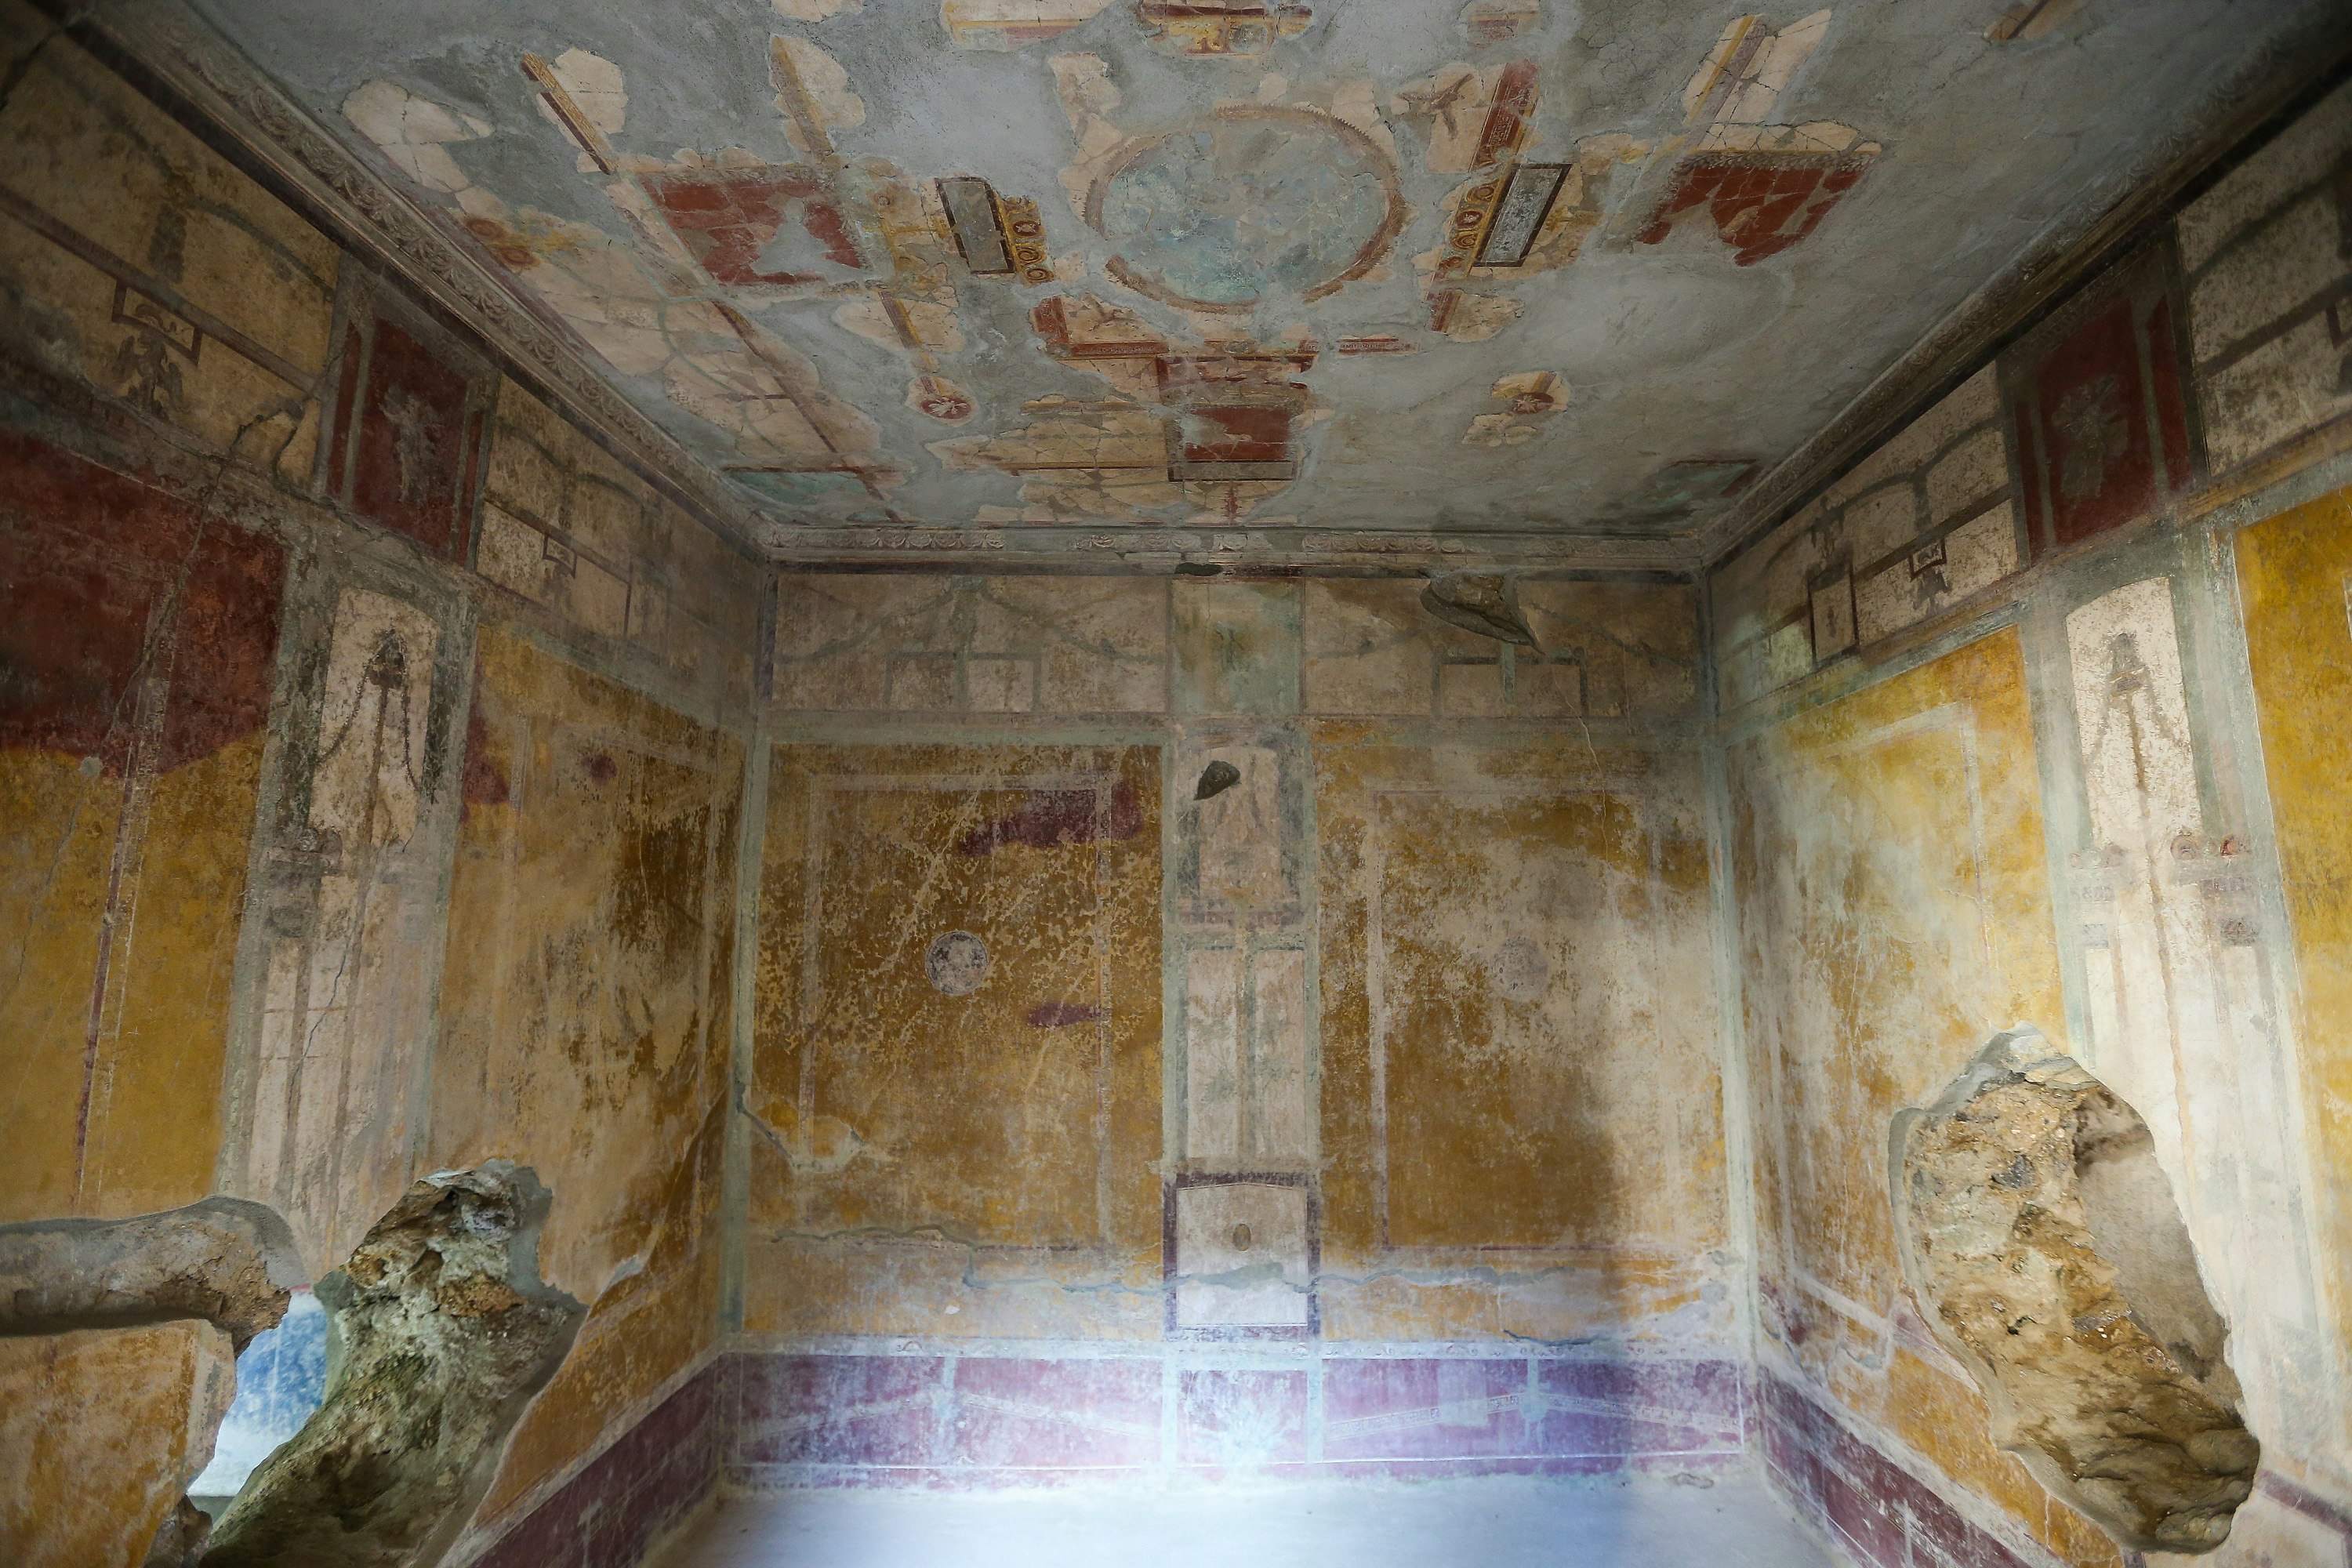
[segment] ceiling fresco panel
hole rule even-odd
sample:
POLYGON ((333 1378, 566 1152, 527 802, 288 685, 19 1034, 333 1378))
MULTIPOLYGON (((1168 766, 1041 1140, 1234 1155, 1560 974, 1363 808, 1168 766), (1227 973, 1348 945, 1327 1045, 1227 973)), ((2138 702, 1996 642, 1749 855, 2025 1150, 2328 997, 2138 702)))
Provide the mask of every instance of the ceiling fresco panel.
POLYGON ((1733 13, 1701 5, 1560 0, 690 0, 651 10, 568 1, 495 10, 428 0, 391 12, 353 0, 194 0, 198 10, 436 223, 479 251, 518 297, 740 496, 780 553, 823 553, 826 539, 1078 552, 1106 539, 1229 537, 1293 552, 1327 538, 1683 544, 2042 237, 2147 174, 2226 111, 2238 77, 2325 16, 2322 0, 2081 5, 2019 28, 1981 0, 1733 13))

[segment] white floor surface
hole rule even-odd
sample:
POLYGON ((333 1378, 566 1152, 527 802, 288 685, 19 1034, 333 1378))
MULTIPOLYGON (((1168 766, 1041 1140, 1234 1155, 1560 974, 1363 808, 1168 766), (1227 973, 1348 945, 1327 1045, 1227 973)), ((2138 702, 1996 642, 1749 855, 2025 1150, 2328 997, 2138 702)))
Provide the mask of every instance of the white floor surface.
POLYGON ((845 1489, 765 1494, 723 1499, 656 1560, 660 1568, 1829 1568, 1834 1560, 1749 1478, 1727 1476, 1706 1489, 1648 1479, 1604 1486, 1511 1478, 1447 1480, 1417 1484, 1333 1483, 1159 1491, 938 1492, 845 1489))

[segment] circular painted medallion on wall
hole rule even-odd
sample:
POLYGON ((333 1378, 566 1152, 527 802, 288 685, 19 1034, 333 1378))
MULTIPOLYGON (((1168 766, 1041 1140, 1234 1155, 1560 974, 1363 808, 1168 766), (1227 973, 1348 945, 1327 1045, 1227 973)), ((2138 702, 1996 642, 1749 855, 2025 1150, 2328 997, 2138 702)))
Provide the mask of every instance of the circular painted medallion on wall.
POLYGON ((959 930, 940 934, 930 942, 925 955, 925 969, 931 984, 942 994, 958 996, 974 994, 984 982, 989 963, 989 952, 981 939, 970 931, 959 930))
POLYGON ((1489 972, 1496 987, 1507 999, 1523 1002, 1536 1000, 1543 994, 1551 974, 1549 960, 1535 941, 1523 937, 1513 937, 1499 945, 1490 962, 1489 972))
POLYGON ((1229 106, 1181 130, 1133 142, 1097 178, 1086 213, 1092 226, 1122 247, 1108 268, 1122 284, 1183 308, 1214 311, 1247 310, 1270 292, 1317 300, 1371 268, 1386 251, 1406 216, 1393 163, 1383 149, 1358 128, 1327 114, 1286 107, 1229 106))

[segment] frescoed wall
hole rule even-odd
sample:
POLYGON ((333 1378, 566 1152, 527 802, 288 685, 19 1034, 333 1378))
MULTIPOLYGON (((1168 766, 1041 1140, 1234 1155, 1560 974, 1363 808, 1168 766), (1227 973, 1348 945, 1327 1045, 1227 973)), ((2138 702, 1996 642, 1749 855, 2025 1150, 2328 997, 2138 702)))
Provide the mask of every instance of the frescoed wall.
MULTIPOLYGON (((125 1214, 191 1201, 209 1188, 219 1121, 213 1096, 182 1089, 219 1080, 281 611, 287 550, 265 532, 228 518, 201 490, 127 474, 25 431, 12 431, 5 453, 5 726, 9 795, 8 984, 0 1004, 17 1064, 5 1111, 11 1144, 26 1152, 0 1181, 9 1218, 69 1212, 125 1214)), ((4 36, 14 87, 0 112, 0 271, 8 280, 10 354, 278 474, 308 475, 337 258, 333 247, 79 51, 61 43, 36 50, 37 19, 12 6, 4 36)))
POLYGON ((743 1406, 730 1472, 747 1482, 1360 1465, 1395 1475, 1476 1467, 1561 1469, 1719 1465, 1738 1443, 1737 1281, 1725 1264, 1727 1202, 1699 734, 1696 597, 1685 584, 1529 579, 1513 589, 1526 642, 1465 630, 1430 610, 1416 582, 786 574, 780 586, 753 1034, 743 1406))
POLYGON ((1886 1141, 1893 1113, 1930 1101, 1993 1031, 2031 1023, 2138 1110, 2229 1336, 2227 1352, 2263 1464, 2220 1563, 2336 1563, 2345 1550, 2352 1388, 2334 1038, 2338 1035, 2341 733, 2347 728, 2347 445, 2333 320, 2352 95, 2340 86, 2223 172, 2172 219, 1710 578, 1724 725, 1755 1226, 1766 1447, 1780 1483, 1860 1557, 1892 1564, 1963 1517, 2021 1559, 2116 1562, 2114 1544, 1990 1445, 1990 1415, 1961 1364, 1939 1347, 1892 1253, 1886 1141))
POLYGON ((2320 1300, 2335 1303, 2330 1338, 2338 1345, 2352 1340, 2352 1233, 2341 1190, 2352 1151, 2352 1109, 2347 1109, 2347 1020, 2352 1017, 2351 846, 2338 790, 2352 742, 2352 494, 2340 490, 2261 522, 2239 536, 2237 562, 2265 771, 2273 810, 2301 1001, 2303 1067, 2301 1086, 2308 1159, 2316 1183, 2310 1220, 2325 1241, 2320 1300))
POLYGON ((1759 1327, 1769 1344, 1807 1379, 2013 1516, 2027 1534, 2071 1561, 2114 1561, 2089 1523, 2051 1503, 2016 1462, 1993 1451, 1978 1394, 1927 1337, 1901 1279, 1886 1195, 1886 1126, 1896 1110, 1932 1098, 1990 1034, 2014 1022, 2063 1018, 2024 661, 2016 632, 2005 630, 1828 705, 1801 711, 1730 748, 1728 775, 1747 1073, 1753 1100, 1759 1327))
POLYGON ((485 628, 478 644, 432 1082, 427 1168, 457 1168, 500 1156, 530 1163, 558 1199, 538 1248, 543 1275, 593 1309, 571 1355, 520 1429, 485 1510, 489 1516, 581 1451, 581 1440, 652 1393, 694 1357, 714 1332, 719 1255, 715 1234, 732 997, 734 873, 742 777, 741 743, 504 632, 485 628))
POLYGON ((781 745, 770 756, 753 1082, 745 1104, 753 1122, 746 1326, 759 1332, 925 1334, 1076 1339, 1156 1336, 1160 1224, 1160 766, 1151 747, 781 745))
MULTIPOLYGON (((1184 573, 776 571, 628 435, 308 218, 34 11, 0 9, 0 1219, 138 1214, 221 1193, 270 1204, 315 1280, 422 1172, 512 1158, 554 1192, 538 1265, 590 1311, 568 1360, 525 1415, 459 1559, 618 1561, 724 1477, 746 1485, 1656 1471, 1695 1480, 1750 1456, 1874 1568, 2127 1561, 1993 1442, 1991 1412, 1905 1282, 1886 1185, 1889 1120, 1933 1098, 1994 1030, 2030 1022, 2134 1105, 2200 1260, 2265 1467, 2220 1564, 2340 1564, 2352 1513, 2352 1125, 2342 790, 2352 683, 2352 429, 2341 343, 2352 95, 2325 95, 1733 556, 1696 571, 1327 575, 1194 563, 1184 573)), ((1870 127, 1796 118, 1832 16, 1734 18, 1664 122, 1564 140, 1566 94, 1517 56, 1561 16, 1474 5, 1411 83, 1270 81, 1258 102, 1198 110, 1188 153, 1121 86, 1312 38, 1310 10, 953 4, 937 16, 949 48, 1008 56, 1089 25, 1109 53, 1035 53, 1041 105, 1083 143, 1064 181, 1099 257, 1048 252, 1054 199, 837 156, 872 106, 792 7, 760 65, 793 155, 628 153, 628 79, 584 48, 521 56, 516 92, 631 236, 516 205, 475 182, 488 123, 379 78, 335 100, 354 130, 744 487, 805 522, 1235 531, 1260 508, 1404 507, 1377 367, 1502 338, 1486 370, 1412 416, 1421 437, 1480 462, 1464 523, 1511 503, 1594 401, 1503 338, 1582 253, 1763 281, 1836 259, 1897 166, 1870 127), (1122 205, 1139 182, 1244 168, 1271 125, 1331 154, 1299 162, 1300 303, 1379 289, 1403 308, 1254 340, 1216 327, 1252 284, 1122 205), (748 308, 824 300, 826 353, 803 356, 748 308), (1386 259, 1408 187, 1445 221, 1437 249, 1386 259), (983 327, 1037 363, 959 384, 983 327), (1349 448, 1382 454, 1341 487, 1314 464, 1349 448)), ((8 1340, 0 1376, 0 1558, 132 1563, 197 1464, 227 1352, 186 1325, 8 1340)), ((1722 515, 1763 463, 1680 435, 1612 456, 1592 527, 1657 535, 1722 515)), ((1746 342, 1771 316, 1746 284, 1720 298, 1746 342)))
MULTIPOLYGON (((479 1524, 487 1531, 698 1365, 715 1342, 740 805, 761 574, 646 473, 521 390, 484 349, 376 273, 31 11, 0 15, 8 82, 0 126, 0 366, 16 395, 0 437, 0 1029, 11 1041, 0 1100, 0 1220, 152 1213, 216 1193, 264 1201, 287 1218, 310 1278, 330 1271, 418 1173, 497 1156, 533 1165, 556 1195, 541 1266, 595 1312, 559 1381, 519 1436, 479 1524), (533 531, 533 577, 479 526, 483 513, 533 531)), ((184 1325, 12 1339, 0 1380, 0 1557, 30 1564, 134 1563, 205 1458, 230 1353, 217 1330, 184 1325)))

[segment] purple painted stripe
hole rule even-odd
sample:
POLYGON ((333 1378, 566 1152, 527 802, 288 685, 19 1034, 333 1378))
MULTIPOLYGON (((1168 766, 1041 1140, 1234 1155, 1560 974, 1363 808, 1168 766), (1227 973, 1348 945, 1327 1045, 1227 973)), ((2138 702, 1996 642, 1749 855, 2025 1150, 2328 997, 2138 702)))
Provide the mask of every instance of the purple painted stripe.
POLYGON ((1180 1352, 1092 1357, 755 1352, 738 1357, 726 1468, 739 1485, 1002 1485, 1013 1478, 1211 1470, 1272 1475, 1304 1465, 1317 1473, 1599 1473, 1641 1467, 1686 1468, 1711 1457, 1742 1456, 1748 1413, 1741 1368, 1728 1361, 1591 1362, 1524 1355, 1424 1357, 1327 1354, 1319 1360, 1320 1398, 1306 1367, 1204 1367, 1180 1352))
POLYGON ((1811 1397, 1768 1373, 1759 1377, 1756 1400, 1768 1479, 1786 1495, 1801 1517, 1835 1538, 1855 1560, 1876 1568, 2029 1568, 2026 1557, 1958 1512, 1927 1482, 1856 1433, 1811 1397))
POLYGON ((716 1485, 724 1455, 729 1383, 737 1370, 724 1358, 695 1376, 509 1531, 477 1562, 477 1568, 633 1568, 662 1535, 684 1521, 716 1485))

